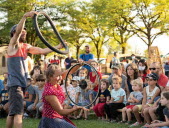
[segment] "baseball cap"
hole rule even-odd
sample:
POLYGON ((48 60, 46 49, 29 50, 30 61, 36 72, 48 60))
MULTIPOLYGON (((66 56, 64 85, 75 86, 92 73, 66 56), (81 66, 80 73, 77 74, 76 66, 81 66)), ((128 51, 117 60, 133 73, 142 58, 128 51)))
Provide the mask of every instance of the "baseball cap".
MULTIPOLYGON (((16 30, 17 24, 15 24, 15 25, 11 27, 10 32, 10 37, 13 37, 13 34, 16 30)), ((23 28, 26 30, 26 27, 23 28)))
POLYGON ((121 65, 122 64, 116 63, 112 65, 111 68, 112 69, 121 69, 122 68, 121 65))
POLYGON ((154 80, 158 80, 159 78, 157 74, 156 73, 153 73, 149 74, 145 77, 148 78, 152 78, 154 80))
POLYGON ((90 45, 88 44, 86 45, 84 46, 86 47, 90 47, 90 45))
POLYGON ((81 79, 77 76, 74 76, 72 79, 72 81, 79 81, 81 79))

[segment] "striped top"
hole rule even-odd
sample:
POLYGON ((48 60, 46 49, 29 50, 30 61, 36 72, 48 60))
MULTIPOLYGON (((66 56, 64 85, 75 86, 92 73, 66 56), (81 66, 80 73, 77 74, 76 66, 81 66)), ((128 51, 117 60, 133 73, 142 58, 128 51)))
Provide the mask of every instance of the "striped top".
POLYGON ((26 83, 28 74, 27 72, 26 61, 25 61, 27 57, 28 49, 33 46, 30 45, 25 43, 19 43, 18 50, 15 55, 9 56, 8 54, 7 57, 7 63, 8 73, 8 77, 7 86, 9 87, 18 85, 18 86, 22 87, 26 87, 26 83))

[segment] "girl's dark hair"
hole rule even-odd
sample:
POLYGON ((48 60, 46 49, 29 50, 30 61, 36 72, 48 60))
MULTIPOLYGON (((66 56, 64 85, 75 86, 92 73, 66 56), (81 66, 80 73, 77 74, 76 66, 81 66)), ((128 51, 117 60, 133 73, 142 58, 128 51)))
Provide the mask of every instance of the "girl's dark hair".
POLYGON ((43 74, 39 74, 36 78, 36 81, 45 81, 45 76, 43 74))
POLYGON ((101 79, 101 83, 102 82, 106 83, 107 89, 109 86, 109 84, 107 79, 101 79))
POLYGON ((131 81, 130 77, 127 73, 128 66, 129 67, 131 67, 134 71, 134 79, 137 79, 139 74, 138 75, 138 71, 139 73, 137 65, 135 63, 131 63, 127 65, 126 69, 127 81, 131 82, 129 81, 131 81))
POLYGON ((141 63, 145 66, 145 69, 143 71, 144 74, 148 74, 147 73, 148 66, 145 60, 144 59, 140 59, 142 60, 139 60, 138 64, 141 63))
POLYGON ((169 99, 169 92, 163 92, 162 94, 168 101, 169 99))
POLYGON ((40 70, 40 74, 42 74, 42 70, 41 70, 40 66, 34 66, 31 72, 30 73, 31 78, 32 77, 34 73, 35 68, 36 69, 39 69, 40 70))
POLYGON ((81 80, 79 83, 79 87, 84 90, 85 88, 86 90, 87 84, 86 80, 81 80))

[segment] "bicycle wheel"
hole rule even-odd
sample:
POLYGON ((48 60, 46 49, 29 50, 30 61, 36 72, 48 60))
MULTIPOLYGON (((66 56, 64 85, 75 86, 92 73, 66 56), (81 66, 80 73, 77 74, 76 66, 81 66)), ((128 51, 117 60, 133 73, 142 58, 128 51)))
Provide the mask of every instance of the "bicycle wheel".
POLYGON ((42 11, 38 12, 38 14, 35 14, 33 18, 35 30, 37 34, 40 39, 47 47, 56 52, 60 54, 67 54, 69 50, 68 47, 64 42, 62 38, 56 28, 49 16, 45 13, 45 12, 42 11), (44 15, 47 20, 51 26, 54 32, 54 33, 60 42, 63 46, 65 50, 66 51, 62 51, 57 49, 48 42, 43 36, 40 30, 37 18, 38 18, 39 15, 44 15))

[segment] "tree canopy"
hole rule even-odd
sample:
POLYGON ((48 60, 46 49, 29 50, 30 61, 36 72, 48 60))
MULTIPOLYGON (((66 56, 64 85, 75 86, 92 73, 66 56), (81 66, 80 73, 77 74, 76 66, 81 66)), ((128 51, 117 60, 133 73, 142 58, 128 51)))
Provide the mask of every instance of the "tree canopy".
MULTIPOLYGON (((107 53, 111 53, 113 48, 118 47, 117 51, 121 50, 121 53, 125 53, 128 46, 127 44, 129 39, 134 35, 136 35, 146 44, 148 48, 152 45, 155 39, 160 35, 164 34, 168 34, 168 30, 169 20, 168 16, 169 10, 169 5, 167 4, 167 0, 114 0, 110 1, 106 0, 92 0, 89 2, 74 0, 51 0, 41 1, 31 0, 27 1, 23 0, 2 0, 0 3, 0 13, 3 15, 0 15, 0 45, 9 43, 9 32, 11 27, 15 24, 17 24, 24 14, 25 13, 32 10, 45 11, 51 18, 56 25, 56 27, 62 36, 64 40, 68 42, 71 49, 75 48, 76 58, 79 56, 81 47, 86 43, 88 43, 95 47, 97 59, 104 53, 105 46, 107 49, 107 53)), ((35 46, 45 47, 43 43, 38 39, 36 34, 31 19, 26 20, 27 34, 27 42, 35 46)), ((53 36, 53 33, 50 28, 45 19, 39 19, 39 25, 42 30, 43 34, 47 37, 51 44, 55 45, 57 41, 53 36)))

